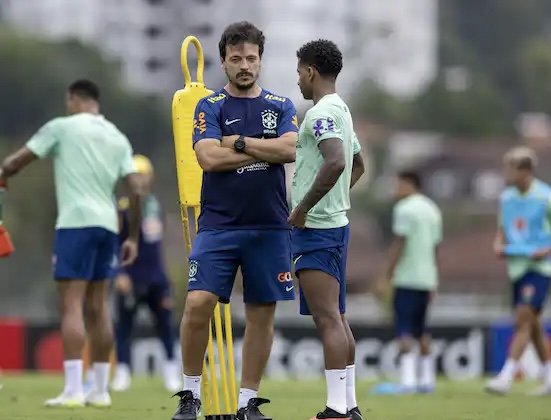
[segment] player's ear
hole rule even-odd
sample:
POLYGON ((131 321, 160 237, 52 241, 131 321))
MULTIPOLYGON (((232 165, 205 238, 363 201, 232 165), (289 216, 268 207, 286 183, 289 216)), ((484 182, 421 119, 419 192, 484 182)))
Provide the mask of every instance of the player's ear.
POLYGON ((314 68, 312 66, 308 66, 308 78, 309 80, 313 80, 314 76, 314 68))

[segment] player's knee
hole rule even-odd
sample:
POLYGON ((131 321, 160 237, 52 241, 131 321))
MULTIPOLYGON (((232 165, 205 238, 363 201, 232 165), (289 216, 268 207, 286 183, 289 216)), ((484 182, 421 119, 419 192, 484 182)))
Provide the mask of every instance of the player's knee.
POLYGON ((517 308, 516 315, 516 322, 515 322, 517 330, 532 330, 534 323, 537 318, 533 309, 527 305, 522 305, 517 308))
POLYGON ((316 325, 318 329, 323 330, 329 330, 335 328, 342 328, 342 321, 339 313, 333 313, 330 311, 320 310, 313 314, 313 318, 316 325))
POLYGON ((207 292, 197 291, 189 293, 186 299, 182 324, 196 325, 198 326, 209 322, 210 319, 217 301, 217 297, 207 292))

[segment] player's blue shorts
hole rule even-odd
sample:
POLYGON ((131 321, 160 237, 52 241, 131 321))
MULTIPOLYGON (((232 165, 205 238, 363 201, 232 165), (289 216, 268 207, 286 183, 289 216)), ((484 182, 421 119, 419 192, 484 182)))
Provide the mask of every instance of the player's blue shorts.
POLYGON ((394 291, 394 304, 395 326, 397 337, 409 336, 415 338, 420 338, 425 332, 427 310, 430 302, 430 291, 397 287, 394 291))
POLYGON ((245 303, 270 303, 282 300, 294 300, 294 287, 291 274, 290 232, 286 230, 203 230, 198 233, 193 244, 193 248, 189 257, 189 276, 188 291, 199 290, 208 291, 218 296, 221 302, 229 302, 238 267, 242 267, 244 299, 245 303))
POLYGON ((519 305, 529 305, 539 312, 543 309, 547 295, 548 295, 550 279, 549 277, 534 271, 529 271, 519 279, 513 283, 513 306, 515 307, 519 305))
POLYGON ((92 281, 110 279, 115 272, 118 262, 118 252, 119 246, 117 234, 100 227, 87 227, 85 228, 64 228, 56 230, 53 261, 54 265, 54 279, 59 280, 88 280, 92 281))
MULTIPOLYGON (((349 225, 340 228, 324 229, 317 229, 307 228, 301 229, 295 228, 292 232, 292 249, 294 265, 294 271, 298 277, 301 270, 318 270, 328 274, 333 277, 338 281, 340 286, 339 301, 339 309, 342 315, 346 310, 346 267, 349 236, 349 225)), ((303 315, 311 315, 305 297, 301 290, 300 297, 300 313, 303 315)))

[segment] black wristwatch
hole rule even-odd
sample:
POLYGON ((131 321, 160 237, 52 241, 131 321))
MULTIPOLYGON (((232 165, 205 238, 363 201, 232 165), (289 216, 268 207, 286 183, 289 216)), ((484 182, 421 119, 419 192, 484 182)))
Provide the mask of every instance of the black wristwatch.
POLYGON ((240 153, 244 153, 245 152, 246 144, 245 139, 244 141, 245 136, 241 134, 237 140, 236 139, 233 146, 235 151, 240 153))

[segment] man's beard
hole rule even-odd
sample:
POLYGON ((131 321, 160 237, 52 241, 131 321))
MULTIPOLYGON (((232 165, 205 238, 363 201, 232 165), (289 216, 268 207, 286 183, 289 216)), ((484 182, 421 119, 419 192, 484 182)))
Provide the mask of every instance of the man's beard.
POLYGON ((250 73, 239 73, 234 77, 236 78, 231 78, 227 72, 226 73, 227 75, 229 80, 238 90, 243 91, 249 90, 251 88, 256 84, 257 78, 256 78, 250 73), (251 82, 245 83, 239 82, 239 77, 244 75, 248 76, 252 79, 251 82))

